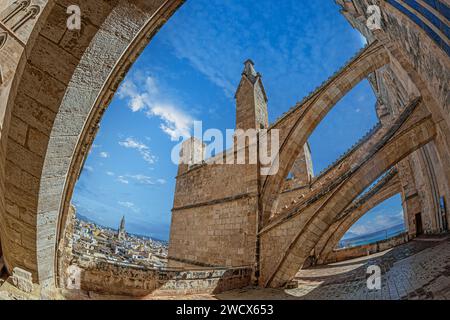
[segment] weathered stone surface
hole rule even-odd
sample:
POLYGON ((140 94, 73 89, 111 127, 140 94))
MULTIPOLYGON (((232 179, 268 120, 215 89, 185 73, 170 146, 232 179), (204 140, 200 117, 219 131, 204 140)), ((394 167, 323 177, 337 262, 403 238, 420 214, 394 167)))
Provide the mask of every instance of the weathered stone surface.
POLYGON ((84 291, 92 291, 104 294, 135 296, 135 297, 152 295, 153 296, 181 295, 198 294, 214 294, 229 290, 246 286, 250 284, 252 273, 252 268, 204 268, 203 270, 187 271, 174 269, 162 270, 155 270, 122 266, 115 264, 102 262, 94 263, 83 263, 79 265, 72 265, 68 268, 72 270, 73 277, 79 277, 79 279, 75 279, 75 284, 79 283, 79 287, 67 288, 66 296, 70 297, 73 294, 77 294, 80 289, 84 291), (75 290, 72 294, 70 290, 75 290))
MULTIPOLYGON (((16 266, 25 267, 32 272, 35 281, 53 280, 56 255, 55 248, 59 211, 66 210, 63 199, 66 186, 73 190, 74 183, 66 179, 76 179, 82 161, 88 150, 84 147, 91 143, 96 132, 89 124, 83 129, 88 119, 95 128, 118 84, 143 48, 155 33, 181 4, 181 0, 164 1, 160 0, 112 1, 60 0, 56 1, 32 0, 30 6, 39 6, 40 14, 34 17, 17 30, 6 29, 7 39, 0 52, 3 80, 0 89, 0 218, 0 236, 10 272, 16 266), (79 5, 83 11, 81 32, 67 31, 67 5, 79 5), (34 228, 27 235, 19 228, 8 230, 10 226, 17 226, 21 223, 34 228), (73 173, 70 169, 73 163, 75 167, 73 173), (8 211, 5 203, 8 198, 8 211)), ((0 18, 15 8, 16 2, 2 1, 0 8, 0 18)))
POLYGON ((19 289, 23 291, 28 293, 33 291, 33 287, 32 276, 31 272, 25 270, 17 267, 13 269, 12 280, 13 284, 19 289))

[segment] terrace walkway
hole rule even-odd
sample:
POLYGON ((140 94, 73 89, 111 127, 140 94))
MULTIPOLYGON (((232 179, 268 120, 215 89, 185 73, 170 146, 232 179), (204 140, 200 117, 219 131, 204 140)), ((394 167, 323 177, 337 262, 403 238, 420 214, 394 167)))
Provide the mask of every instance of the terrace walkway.
POLYGON ((219 299, 318 299, 348 300, 352 299, 371 300, 380 299, 387 300, 410 299, 450 299, 450 236, 442 238, 434 237, 427 237, 414 240, 408 243, 383 252, 365 257, 308 269, 300 270, 295 279, 299 284, 298 288, 292 289, 260 289, 248 288, 226 292, 215 297, 219 299), (368 265, 379 265, 382 271, 382 289, 377 291, 368 291, 366 284, 367 276, 366 272, 368 265))

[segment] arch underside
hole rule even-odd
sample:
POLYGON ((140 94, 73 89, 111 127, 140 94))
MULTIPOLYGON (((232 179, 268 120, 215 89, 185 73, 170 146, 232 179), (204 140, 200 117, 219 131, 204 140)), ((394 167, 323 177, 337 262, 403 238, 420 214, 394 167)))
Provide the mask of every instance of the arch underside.
POLYGON ((339 242, 348 230, 362 217, 368 212, 386 200, 401 192, 401 183, 396 172, 394 176, 390 177, 389 181, 385 182, 377 191, 365 199, 360 204, 357 200, 352 202, 356 204, 354 207, 350 206, 345 210, 343 215, 337 217, 336 221, 330 226, 319 240, 314 249, 314 253, 317 264, 329 263, 327 259, 329 255, 336 247, 339 242))
MULTIPOLYGON (((23 44, 23 55, 18 62, 11 61, 7 63, 10 69, 3 69, 4 80, 10 91, 8 104, 5 108, 1 138, 3 149, 1 156, 5 158, 0 178, 5 191, 0 207, 6 226, 0 232, 4 237, 5 258, 9 272, 16 266, 32 271, 34 281, 39 282, 44 287, 54 287, 56 278, 57 251, 65 221, 71 196, 84 159, 94 138, 101 116, 131 65, 153 36, 183 2, 183 0, 133 0, 97 1, 75 0, 70 3, 80 6, 82 26, 80 31, 69 31, 66 25, 67 18, 65 1, 38 1, 42 7, 41 14, 30 24, 19 30, 19 37, 23 44)), ((9 37, 2 50, 15 50, 13 37, 9 37)), ((4 85, 0 95, 7 94, 4 85)))

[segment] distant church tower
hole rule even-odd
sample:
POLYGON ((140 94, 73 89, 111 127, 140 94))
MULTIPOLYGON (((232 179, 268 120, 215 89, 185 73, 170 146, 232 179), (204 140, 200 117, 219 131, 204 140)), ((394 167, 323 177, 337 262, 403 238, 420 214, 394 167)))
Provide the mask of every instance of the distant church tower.
POLYGON ((244 69, 241 80, 235 95, 236 103, 236 129, 241 129, 245 130, 250 129, 264 129, 268 128, 268 123, 267 98, 260 74, 255 71, 254 64, 251 60, 247 60, 244 64, 244 69))
POLYGON ((120 224, 118 232, 117 237, 119 240, 126 240, 125 222, 125 217, 123 216, 120 224))

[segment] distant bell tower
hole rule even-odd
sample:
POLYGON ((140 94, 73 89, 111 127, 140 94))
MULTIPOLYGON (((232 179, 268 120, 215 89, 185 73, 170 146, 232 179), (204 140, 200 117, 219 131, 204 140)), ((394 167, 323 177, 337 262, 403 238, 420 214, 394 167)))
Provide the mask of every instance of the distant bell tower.
POLYGON ((123 215, 119 228, 117 238, 120 240, 124 240, 126 239, 125 222, 125 218, 123 215))
POLYGON ((263 85, 261 75, 255 71, 254 64, 251 60, 247 60, 244 64, 244 69, 241 80, 235 95, 236 103, 236 129, 241 129, 245 130, 250 129, 264 129, 268 128, 267 96, 263 85))

